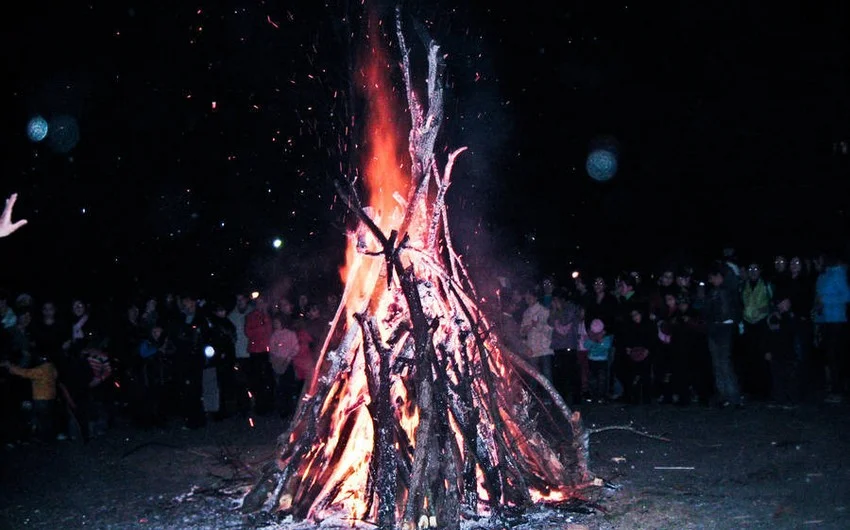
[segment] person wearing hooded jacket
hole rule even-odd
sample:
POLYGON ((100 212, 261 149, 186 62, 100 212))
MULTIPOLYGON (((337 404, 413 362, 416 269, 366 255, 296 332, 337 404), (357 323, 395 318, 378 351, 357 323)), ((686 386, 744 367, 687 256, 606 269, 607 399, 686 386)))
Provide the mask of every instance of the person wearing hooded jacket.
POLYGON ((847 266, 833 256, 825 256, 824 269, 816 281, 816 321, 820 326, 822 334, 821 344, 825 355, 829 374, 828 401, 839 402, 848 391, 847 380, 847 306, 850 301, 850 288, 847 277, 847 266))

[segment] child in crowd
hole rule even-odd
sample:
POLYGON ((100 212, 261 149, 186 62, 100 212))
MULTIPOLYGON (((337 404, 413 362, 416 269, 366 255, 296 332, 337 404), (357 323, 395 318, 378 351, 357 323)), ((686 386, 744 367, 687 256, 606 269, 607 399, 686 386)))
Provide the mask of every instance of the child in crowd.
POLYGON ((33 408, 36 432, 36 437, 45 442, 50 442, 54 440, 53 409, 56 400, 57 378, 57 371, 54 365, 46 356, 34 355, 32 368, 23 368, 12 364, 8 361, 3 361, 0 366, 8 369, 10 373, 19 377, 30 379, 32 387, 33 408))
POLYGON ((175 347, 168 338, 162 326, 154 325, 151 330, 148 338, 141 342, 138 353, 139 357, 138 362, 134 363, 135 373, 135 397, 133 401, 133 408, 136 421, 142 426, 147 427, 164 424, 165 418, 165 412, 162 408, 166 383, 166 367, 172 362, 175 351, 175 347))
POLYGON ((791 311, 791 302, 787 297, 777 304, 776 311, 767 318, 767 330, 764 336, 762 348, 766 351, 765 360, 769 363, 772 377, 772 397, 780 406, 792 406, 798 401, 800 388, 797 376, 798 364, 794 346, 795 334, 794 322, 791 311))
POLYGON ((600 403, 604 403, 608 395, 609 389, 609 374, 613 340, 613 336, 606 333, 604 323, 599 319, 594 319, 591 324, 587 339, 583 342, 588 353, 589 369, 589 384, 591 397, 600 403))

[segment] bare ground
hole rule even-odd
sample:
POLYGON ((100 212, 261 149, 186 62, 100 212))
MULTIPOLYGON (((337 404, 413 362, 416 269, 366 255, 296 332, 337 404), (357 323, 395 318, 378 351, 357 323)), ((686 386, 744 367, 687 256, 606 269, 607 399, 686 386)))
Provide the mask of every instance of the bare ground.
MULTIPOLYGON (((787 528, 842 529, 850 526, 850 406, 804 406, 790 411, 757 403, 742 410, 722 410, 697 407, 592 405, 582 410, 588 427, 631 423, 634 427, 668 437, 671 442, 661 442, 624 431, 599 432, 591 437, 592 470, 620 488, 601 490, 593 497, 604 508, 588 515, 542 509, 510 521, 517 529, 776 529, 787 528)), ((86 445, 64 441, 52 447, 33 445, 0 451, 0 528, 207 529, 239 528, 306 529, 316 525, 242 518, 236 508, 249 478, 271 455, 282 424, 277 418, 258 418, 254 429, 244 419, 234 418, 194 431, 182 431, 178 427, 144 432, 120 423, 105 436, 86 445)), ((485 520, 465 523, 467 529, 503 526, 485 520)), ((328 521, 322 528, 352 526, 328 521)))

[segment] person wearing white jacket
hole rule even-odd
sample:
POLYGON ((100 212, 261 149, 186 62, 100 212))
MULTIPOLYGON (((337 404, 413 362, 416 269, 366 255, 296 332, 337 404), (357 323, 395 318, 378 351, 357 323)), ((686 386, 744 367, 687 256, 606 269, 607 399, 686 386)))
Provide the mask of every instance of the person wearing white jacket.
POLYGON ((530 352, 530 356, 536 361, 539 370, 547 379, 552 380, 552 363, 554 352, 551 345, 553 328, 549 323, 550 311, 542 305, 534 293, 529 291, 524 294, 528 308, 524 311, 521 324, 521 333, 525 340, 530 352))

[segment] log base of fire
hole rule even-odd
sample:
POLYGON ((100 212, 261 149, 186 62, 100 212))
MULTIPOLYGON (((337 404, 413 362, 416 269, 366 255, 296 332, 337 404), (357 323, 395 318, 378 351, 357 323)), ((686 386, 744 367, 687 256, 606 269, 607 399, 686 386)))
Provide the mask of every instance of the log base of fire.
MULTIPOLYGON (((244 513, 264 511, 319 521, 330 517, 369 522, 381 528, 459 528, 463 518, 513 513, 540 503, 568 503, 582 498, 583 489, 596 484, 588 469, 588 438, 577 412, 571 412, 554 388, 538 371, 506 348, 485 314, 465 266, 452 244, 445 202, 454 161, 464 148, 452 152, 441 168, 434 149, 443 116, 443 57, 437 42, 423 38, 428 58, 427 97, 423 103, 412 85, 409 52, 397 10, 396 32, 411 119, 409 146, 411 161, 406 189, 389 189, 391 165, 366 169, 368 204, 362 203, 354 186, 338 186, 338 192, 359 219, 359 228, 350 235, 344 292, 312 381, 306 387, 288 431, 279 438, 277 456, 243 501, 244 513)), ((387 83, 378 52, 379 35, 372 35, 373 66, 367 83, 370 101, 387 97, 387 83)), ((375 153, 372 159, 386 158, 386 153, 375 153)))

